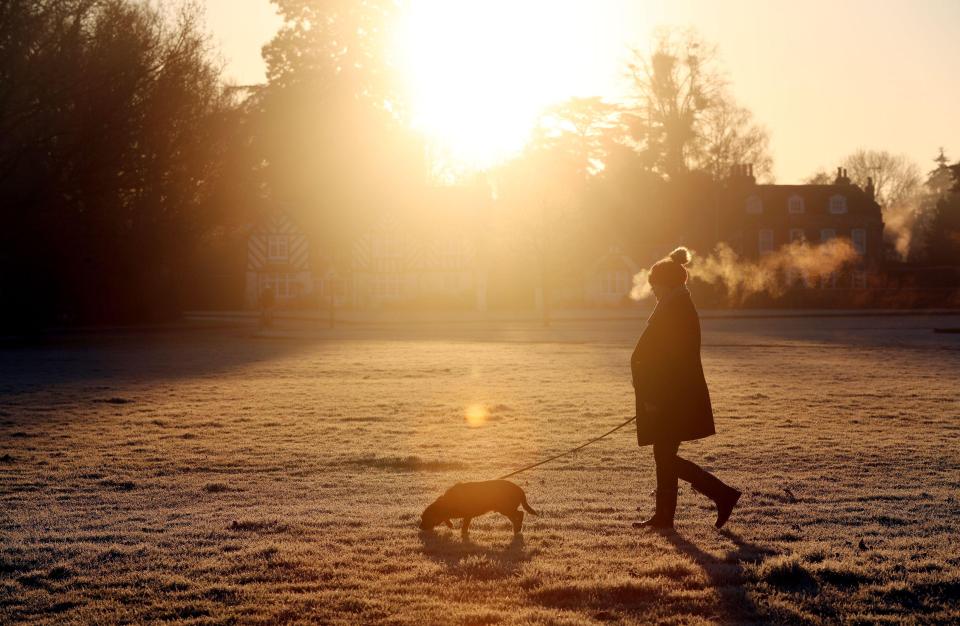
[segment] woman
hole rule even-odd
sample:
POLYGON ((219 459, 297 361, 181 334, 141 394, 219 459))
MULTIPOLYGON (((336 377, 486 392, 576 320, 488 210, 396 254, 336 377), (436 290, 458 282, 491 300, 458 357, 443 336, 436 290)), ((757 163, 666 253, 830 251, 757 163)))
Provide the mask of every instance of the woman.
POLYGON ((655 514, 647 520, 634 523, 633 527, 672 528, 677 496, 678 477, 689 482, 693 488, 714 501, 718 511, 716 528, 722 527, 742 494, 695 464, 677 456, 680 443, 706 437, 715 434, 711 404, 700 359, 700 320, 685 285, 688 277, 685 266, 690 260, 689 250, 681 247, 653 266, 649 274, 649 282, 658 303, 632 355, 631 366, 636 402, 638 446, 653 445, 657 484, 655 514))

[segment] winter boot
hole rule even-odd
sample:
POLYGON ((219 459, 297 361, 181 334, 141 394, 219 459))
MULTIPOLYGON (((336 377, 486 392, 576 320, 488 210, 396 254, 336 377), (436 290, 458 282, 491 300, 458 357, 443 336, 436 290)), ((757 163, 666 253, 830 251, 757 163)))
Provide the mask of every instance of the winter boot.
POLYGON ((632 523, 634 528, 643 528, 672 529, 677 499, 677 489, 658 489, 656 492, 656 511, 652 517, 644 521, 632 523))
POLYGON ((718 514, 715 526, 719 529, 727 522, 741 495, 740 491, 727 485, 717 478, 706 471, 692 483, 693 489, 713 500, 717 508, 718 514))

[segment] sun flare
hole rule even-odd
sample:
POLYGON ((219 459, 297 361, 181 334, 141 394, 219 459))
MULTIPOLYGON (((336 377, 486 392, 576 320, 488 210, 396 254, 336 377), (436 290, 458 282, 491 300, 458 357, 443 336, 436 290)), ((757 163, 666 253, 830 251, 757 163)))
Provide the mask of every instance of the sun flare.
POLYGON ((542 109, 576 95, 601 95, 610 89, 610 77, 598 73, 596 60, 616 44, 618 5, 602 2, 579 2, 435 0, 414 0, 399 29, 398 56, 412 108, 413 125, 427 136, 433 150, 445 159, 468 169, 485 169, 517 153, 525 145, 542 109))
POLYGON ((486 423, 489 417, 489 412, 486 407, 480 404, 473 404, 468 406, 465 412, 465 418, 468 426, 474 428, 482 426, 486 423))

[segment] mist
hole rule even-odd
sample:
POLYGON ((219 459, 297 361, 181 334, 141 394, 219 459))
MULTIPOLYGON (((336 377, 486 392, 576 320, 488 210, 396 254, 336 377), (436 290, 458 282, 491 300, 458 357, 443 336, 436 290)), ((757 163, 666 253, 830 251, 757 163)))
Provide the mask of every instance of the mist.
MULTIPOLYGON (((784 294, 791 284, 802 277, 808 281, 840 270, 857 258, 858 254, 849 239, 836 238, 824 243, 813 245, 803 241, 790 243, 756 261, 743 259, 726 243, 720 243, 706 258, 695 255, 687 269, 690 277, 710 284, 724 287, 731 300, 741 302, 749 296, 762 293, 775 297, 784 294)), ((652 292, 649 283, 649 269, 645 269, 634 275, 630 297, 637 301, 647 298, 652 292)))

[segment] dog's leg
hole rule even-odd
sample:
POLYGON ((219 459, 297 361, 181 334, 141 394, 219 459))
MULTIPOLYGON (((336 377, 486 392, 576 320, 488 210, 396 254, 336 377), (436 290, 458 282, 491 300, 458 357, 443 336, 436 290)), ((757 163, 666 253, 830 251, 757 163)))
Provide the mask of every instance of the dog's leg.
POLYGON ((514 533, 516 535, 520 533, 522 529, 522 525, 524 517, 523 511, 517 510, 512 512, 509 516, 513 523, 514 533))
POLYGON ((465 537, 468 535, 469 528, 472 518, 470 517, 464 517, 462 521, 461 532, 462 536, 465 537))

